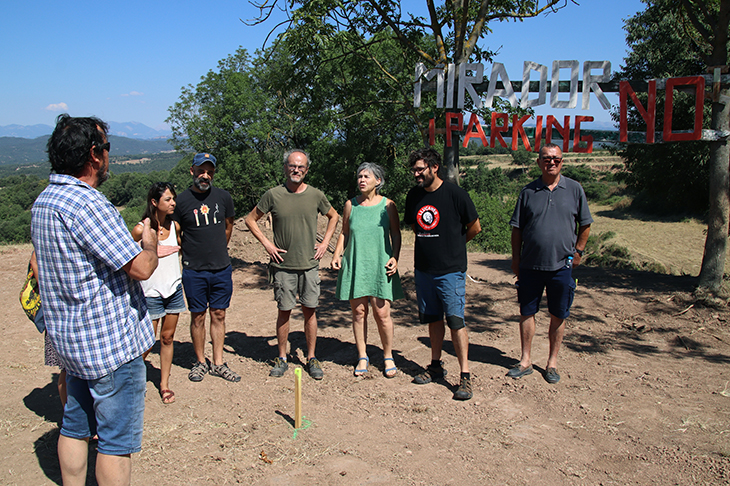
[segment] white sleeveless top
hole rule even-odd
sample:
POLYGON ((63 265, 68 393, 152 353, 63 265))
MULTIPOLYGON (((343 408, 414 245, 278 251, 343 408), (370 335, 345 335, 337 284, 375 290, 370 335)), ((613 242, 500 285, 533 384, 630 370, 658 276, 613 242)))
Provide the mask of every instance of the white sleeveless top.
MULTIPOLYGON (((149 279, 141 282, 145 297, 158 297, 167 298, 173 295, 181 281, 181 270, 179 258, 179 251, 158 259, 158 267, 149 279)), ((175 226, 174 222, 171 222, 169 235, 167 239, 158 242, 158 245, 171 246, 177 246, 177 242, 175 226)))

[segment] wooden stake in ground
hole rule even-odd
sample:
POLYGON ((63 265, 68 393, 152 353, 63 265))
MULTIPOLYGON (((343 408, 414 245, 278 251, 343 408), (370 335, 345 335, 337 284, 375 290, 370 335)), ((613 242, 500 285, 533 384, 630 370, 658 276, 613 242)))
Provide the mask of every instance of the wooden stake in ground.
POLYGON ((301 376, 302 374, 300 366, 295 369, 295 414, 294 423, 295 429, 301 428, 302 422, 301 399, 301 376))

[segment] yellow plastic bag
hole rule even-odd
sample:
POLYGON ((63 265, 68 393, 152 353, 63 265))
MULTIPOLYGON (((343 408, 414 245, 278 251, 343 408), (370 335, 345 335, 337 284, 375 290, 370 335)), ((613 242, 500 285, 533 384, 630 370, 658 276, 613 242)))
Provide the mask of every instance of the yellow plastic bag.
MULTIPOLYGON (((27 276, 24 284, 21 290, 19 298, 22 307, 29 319, 35 323, 35 318, 41 305, 40 293, 37 280, 29 263, 27 276)), ((41 332, 44 330, 40 329, 38 330, 41 332)))

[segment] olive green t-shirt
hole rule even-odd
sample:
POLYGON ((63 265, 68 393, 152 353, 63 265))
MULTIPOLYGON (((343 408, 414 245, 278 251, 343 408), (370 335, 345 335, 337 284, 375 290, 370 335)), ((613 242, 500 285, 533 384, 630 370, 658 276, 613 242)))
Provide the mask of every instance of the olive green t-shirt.
POLYGON ((288 252, 281 254, 284 262, 278 263, 272 262, 271 265, 277 268, 289 270, 308 270, 318 266, 319 262, 314 258, 315 250, 318 214, 325 214, 329 212, 331 205, 322 191, 308 185, 302 193, 291 193, 284 184, 266 191, 256 207, 263 213, 271 212, 273 221, 274 245, 288 252))

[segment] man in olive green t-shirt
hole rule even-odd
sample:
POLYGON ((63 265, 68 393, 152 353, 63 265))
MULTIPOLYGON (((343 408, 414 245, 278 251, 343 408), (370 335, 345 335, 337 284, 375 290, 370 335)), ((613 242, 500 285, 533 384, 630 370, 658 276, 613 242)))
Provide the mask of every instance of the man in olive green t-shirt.
POLYGON ((312 378, 319 380, 323 378, 323 372, 315 354, 317 327, 316 311, 320 291, 318 271, 320 258, 325 254, 339 218, 338 214, 321 191, 304 183, 310 163, 309 155, 302 150, 296 149, 287 152, 284 156, 285 183, 266 192, 257 205, 245 218, 245 222, 250 231, 263 245, 270 257, 270 272, 278 308, 276 328, 279 354, 269 376, 280 377, 288 370, 287 349, 291 311, 296 305, 297 293, 300 300, 304 317, 304 329, 307 347, 307 369, 312 378), (268 212, 272 213, 274 238, 273 243, 265 236, 256 222, 268 212), (329 219, 323 241, 317 245, 316 239, 318 214, 325 214, 329 219))

